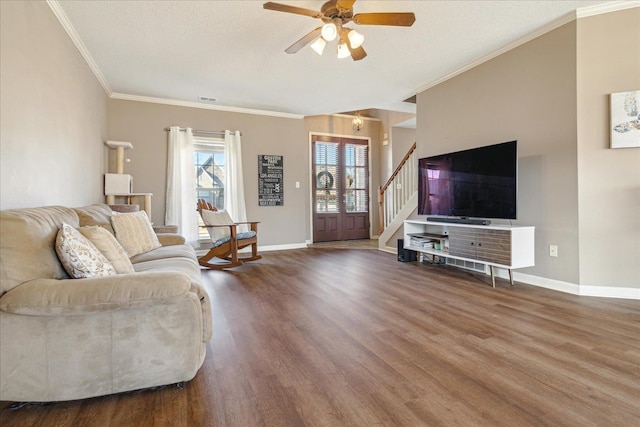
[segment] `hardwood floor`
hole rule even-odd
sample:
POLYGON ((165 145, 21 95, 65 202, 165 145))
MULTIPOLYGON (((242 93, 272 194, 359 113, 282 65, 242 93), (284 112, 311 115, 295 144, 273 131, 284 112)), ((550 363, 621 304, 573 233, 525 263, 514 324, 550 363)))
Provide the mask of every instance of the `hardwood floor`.
POLYGON ((181 389, 175 386, 43 406, 29 406, 11 412, 8 402, 0 402, 0 424, 6 426, 374 426, 511 425, 632 426, 640 419, 640 301, 579 297, 516 283, 512 288, 501 279, 493 290, 488 277, 447 267, 396 262, 394 255, 373 250, 311 248, 302 250, 263 253, 264 258, 232 271, 203 271, 203 277, 213 303, 214 332, 203 367, 195 378, 181 389))

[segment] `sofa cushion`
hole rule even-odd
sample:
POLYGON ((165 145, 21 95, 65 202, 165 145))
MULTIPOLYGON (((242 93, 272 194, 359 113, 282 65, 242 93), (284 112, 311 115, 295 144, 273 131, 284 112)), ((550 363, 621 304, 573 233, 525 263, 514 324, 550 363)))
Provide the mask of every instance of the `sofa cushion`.
POLYGON ((154 231, 145 211, 128 213, 121 213, 113 212, 111 219, 112 225, 117 239, 124 248, 129 257, 144 253, 160 247, 161 245, 154 231))
POLYGON ((92 205, 74 209, 79 218, 79 226, 101 226, 113 234, 115 234, 111 224, 111 219, 112 211, 108 204, 95 204, 92 205))
POLYGON ((187 275, 192 283, 199 285, 202 283, 201 269, 198 263, 190 259, 182 257, 173 257, 175 258, 159 259, 142 262, 139 262, 134 265, 136 272, 179 272, 187 275))
POLYGON ((184 236, 172 233, 160 233, 156 232, 158 239, 163 246, 180 245, 185 244, 186 240, 184 236))
POLYGON ((30 208, 0 211, 0 295, 26 281, 38 278, 47 278, 60 279, 69 277, 60 262, 54 248, 57 234, 64 221, 77 228, 79 220, 76 212, 72 209, 59 206, 30 208))
POLYGON ((120 274, 131 273, 135 271, 131 262, 126 252, 114 236, 114 235, 105 229, 99 226, 85 226, 78 229, 82 234, 85 237, 91 241, 96 247, 108 260, 113 266, 116 272, 120 274))
POLYGON ((195 251, 192 246, 185 244, 164 246, 135 256, 131 258, 131 263, 135 264, 148 261, 179 257, 191 259, 196 265, 198 264, 195 251))
POLYGON ((0 298, 0 310, 8 313, 37 316, 80 315, 115 310, 122 310, 170 302, 185 296, 191 287, 190 279, 184 274, 176 272, 148 272, 125 275, 87 279, 67 280, 38 279, 22 284, 0 298))
POLYGON ((64 222, 57 235, 55 249, 62 264, 69 275, 74 278, 89 278, 110 276, 116 274, 115 268, 90 240, 83 236, 79 231, 64 222))

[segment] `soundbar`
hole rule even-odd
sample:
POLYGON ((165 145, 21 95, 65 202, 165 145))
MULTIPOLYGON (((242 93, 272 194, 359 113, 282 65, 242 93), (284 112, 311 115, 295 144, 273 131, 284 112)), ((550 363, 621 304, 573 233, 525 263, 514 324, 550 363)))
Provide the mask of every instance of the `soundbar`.
POLYGON ((431 222, 450 223, 457 224, 480 225, 491 225, 491 220, 481 219, 459 218, 439 217, 427 217, 427 221, 431 222))

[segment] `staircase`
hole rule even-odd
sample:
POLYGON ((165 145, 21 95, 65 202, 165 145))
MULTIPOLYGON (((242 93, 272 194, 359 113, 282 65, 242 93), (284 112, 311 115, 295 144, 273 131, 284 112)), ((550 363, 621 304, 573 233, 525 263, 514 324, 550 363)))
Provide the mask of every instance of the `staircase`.
POLYGON ((415 141, 408 152, 385 184, 379 190, 379 215, 380 221, 379 228, 380 232, 378 242, 379 249, 390 252, 394 252, 397 250, 395 241, 390 241, 393 237, 403 226, 403 222, 414 212, 417 207, 418 200, 417 191, 417 161, 415 152, 416 146, 415 141))

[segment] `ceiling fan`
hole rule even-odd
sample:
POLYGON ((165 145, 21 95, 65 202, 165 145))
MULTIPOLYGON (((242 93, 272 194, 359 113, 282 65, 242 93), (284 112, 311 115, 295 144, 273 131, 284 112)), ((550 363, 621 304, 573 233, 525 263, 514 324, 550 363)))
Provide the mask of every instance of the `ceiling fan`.
POLYGON ((292 55, 314 40, 310 47, 321 56, 327 42, 339 38, 338 49, 338 58, 343 58, 350 55, 354 61, 362 60, 367 54, 362 46, 365 37, 354 30, 343 26, 351 22, 362 25, 411 26, 415 21, 415 13, 362 13, 354 15, 353 8, 354 0, 328 0, 321 8, 320 12, 309 9, 272 2, 263 3, 264 9, 308 16, 322 20, 324 25, 313 30, 297 41, 284 51, 292 55))

